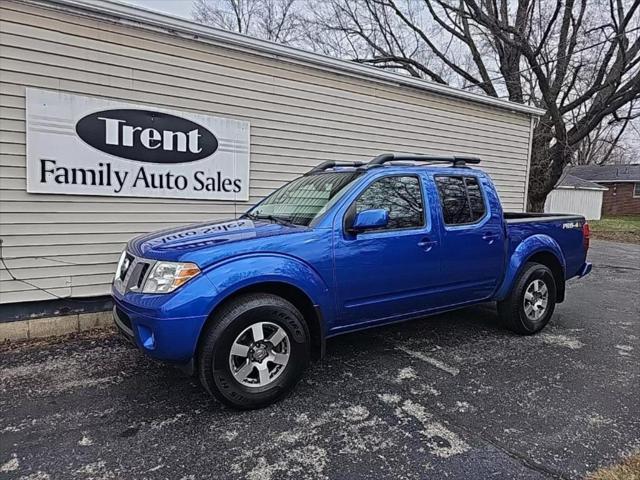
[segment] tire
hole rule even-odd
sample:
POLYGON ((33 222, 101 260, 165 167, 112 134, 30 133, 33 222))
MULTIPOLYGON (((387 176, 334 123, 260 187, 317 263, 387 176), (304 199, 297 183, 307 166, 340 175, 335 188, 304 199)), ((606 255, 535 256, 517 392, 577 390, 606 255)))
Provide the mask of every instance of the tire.
POLYGON ((557 288, 552 272, 547 266, 529 261, 518 276, 508 297, 504 300, 498 302, 498 313, 505 326, 518 334, 529 335, 536 333, 543 329, 549 321, 555 309, 557 288))
POLYGON ((274 294, 244 294, 221 308, 203 334, 198 353, 198 370, 201 383, 210 394, 226 405, 238 409, 252 409, 265 407, 277 401, 292 390, 309 364, 310 354, 310 341, 308 328, 299 310, 289 302, 274 294))

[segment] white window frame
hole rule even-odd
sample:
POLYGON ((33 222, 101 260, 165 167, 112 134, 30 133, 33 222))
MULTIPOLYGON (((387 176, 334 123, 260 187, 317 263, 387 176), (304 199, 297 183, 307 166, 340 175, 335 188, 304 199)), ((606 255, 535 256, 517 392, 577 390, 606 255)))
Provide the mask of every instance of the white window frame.
POLYGON ((633 198, 640 198, 640 182, 636 182, 634 183, 633 192, 633 198))

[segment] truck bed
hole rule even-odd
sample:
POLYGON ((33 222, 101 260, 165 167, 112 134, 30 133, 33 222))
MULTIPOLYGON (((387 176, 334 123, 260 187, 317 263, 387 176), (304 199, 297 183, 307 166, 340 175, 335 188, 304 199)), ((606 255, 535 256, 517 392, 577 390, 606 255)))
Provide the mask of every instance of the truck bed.
POLYGON ((513 254, 518 246, 530 236, 544 235, 553 240, 563 253, 559 256, 565 258, 566 275, 567 279, 577 275, 585 261, 586 251, 584 245, 583 231, 582 227, 585 222, 584 217, 579 215, 546 213, 535 213, 503 212, 507 234, 509 258, 513 254))

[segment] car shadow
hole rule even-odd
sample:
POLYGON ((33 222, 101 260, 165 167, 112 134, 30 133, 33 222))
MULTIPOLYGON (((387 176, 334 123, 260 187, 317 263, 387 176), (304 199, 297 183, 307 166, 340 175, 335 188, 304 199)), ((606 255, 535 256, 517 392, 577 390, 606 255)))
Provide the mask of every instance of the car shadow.
MULTIPOLYGON (((362 359, 377 358, 383 363, 385 358, 395 358, 402 353, 397 350, 407 347, 422 349, 434 349, 464 348, 466 344, 473 344, 481 338, 503 339, 514 335, 499 324, 495 306, 491 304, 482 304, 431 316, 422 317, 344 334, 328 339, 324 358, 311 364, 301 383, 288 398, 294 402, 303 402, 311 396, 321 396, 335 384, 333 377, 343 374, 346 368, 360 369, 362 359)), ((144 383, 147 389, 144 400, 137 389, 132 389, 128 382, 116 387, 122 400, 138 407, 130 411, 132 419, 153 418, 168 410, 189 415, 201 410, 233 417, 243 412, 228 408, 211 398, 201 386, 197 375, 189 376, 178 368, 168 368, 167 364, 150 359, 142 355, 137 355, 129 368, 136 370, 131 377, 132 383, 144 383)))

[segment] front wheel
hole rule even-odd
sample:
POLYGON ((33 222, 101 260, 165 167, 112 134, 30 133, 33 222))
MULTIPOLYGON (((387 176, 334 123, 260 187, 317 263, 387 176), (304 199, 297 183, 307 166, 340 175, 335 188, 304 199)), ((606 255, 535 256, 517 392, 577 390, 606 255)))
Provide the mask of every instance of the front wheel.
POLYGON ((309 333, 302 315, 294 305, 278 296, 267 294, 249 294, 238 297, 222 308, 204 334, 198 356, 198 368, 201 381, 206 390, 226 405, 242 409, 260 408, 273 403, 289 392, 301 377, 309 362, 309 333))
POLYGON ((498 312, 504 324, 514 332, 525 335, 533 334, 544 328, 553 314, 556 302, 556 284, 551 270, 543 264, 528 262, 519 275, 509 296, 505 300, 498 302, 498 312))

